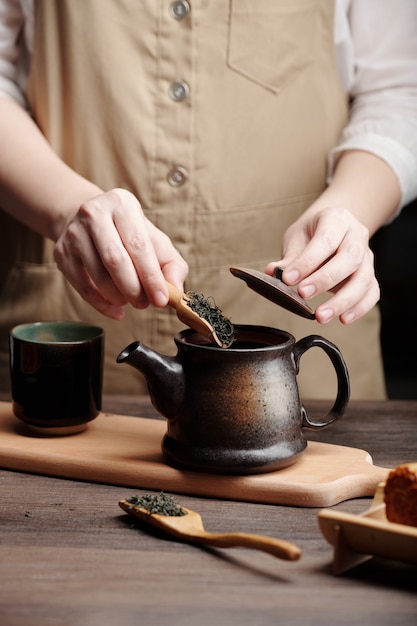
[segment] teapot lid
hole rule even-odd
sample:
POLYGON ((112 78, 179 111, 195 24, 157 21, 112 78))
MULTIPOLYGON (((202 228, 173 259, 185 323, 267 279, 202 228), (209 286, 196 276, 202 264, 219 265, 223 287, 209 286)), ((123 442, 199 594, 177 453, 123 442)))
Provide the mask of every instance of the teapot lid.
POLYGON ((238 267, 231 267, 230 272, 235 276, 244 280, 251 289, 275 303, 292 312, 309 319, 315 319, 315 313, 307 303, 299 295, 295 290, 288 286, 281 280, 282 272, 281 268, 276 268, 273 277, 257 270, 238 267))

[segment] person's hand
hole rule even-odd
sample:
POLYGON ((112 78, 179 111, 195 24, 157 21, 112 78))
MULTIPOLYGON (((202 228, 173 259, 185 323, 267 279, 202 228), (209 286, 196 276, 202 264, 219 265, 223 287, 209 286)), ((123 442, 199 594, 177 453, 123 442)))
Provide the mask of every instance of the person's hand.
POLYGON ((180 288, 188 272, 188 266, 168 237, 146 218, 138 201, 132 193, 122 189, 113 189, 83 203, 74 217, 66 226, 55 244, 55 259, 59 268, 70 283, 88 303, 102 313, 114 319, 121 319, 124 314, 123 306, 128 303, 141 310, 151 304, 161 307, 168 303, 168 292, 165 279, 180 288))
POLYGON ((288 228, 283 240, 283 256, 281 260, 269 263, 265 271, 271 276, 276 266, 283 268, 282 280, 291 287, 297 285, 299 295, 307 300, 323 292, 330 291, 335 294, 315 309, 317 322, 324 323, 338 317, 342 323, 349 324, 363 316, 378 302, 380 295, 379 285, 375 276, 373 254, 369 246, 369 231, 349 211, 342 208, 327 208, 313 213, 307 212, 288 228))

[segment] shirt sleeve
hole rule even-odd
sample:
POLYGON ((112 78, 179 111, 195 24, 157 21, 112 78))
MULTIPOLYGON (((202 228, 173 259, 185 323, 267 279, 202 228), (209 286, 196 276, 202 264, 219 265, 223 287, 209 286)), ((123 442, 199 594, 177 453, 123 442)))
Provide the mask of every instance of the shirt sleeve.
POLYGON ((345 70, 344 81, 351 99, 350 117, 337 146, 331 151, 329 159, 329 181, 332 175, 337 156, 343 151, 349 149, 362 149, 377 155, 390 165, 399 180, 402 196, 398 209, 417 198, 417 0, 352 0, 343 4, 346 11, 344 29, 340 29, 342 39, 336 42, 336 55, 338 46, 345 51, 345 59, 350 56, 349 67, 345 70))
POLYGON ((16 101, 22 106, 26 107, 26 100, 24 94, 24 85, 27 74, 27 67, 29 57, 24 36, 25 20, 24 14, 21 3, 17 0, 0 0, 0 96, 10 98, 16 101))

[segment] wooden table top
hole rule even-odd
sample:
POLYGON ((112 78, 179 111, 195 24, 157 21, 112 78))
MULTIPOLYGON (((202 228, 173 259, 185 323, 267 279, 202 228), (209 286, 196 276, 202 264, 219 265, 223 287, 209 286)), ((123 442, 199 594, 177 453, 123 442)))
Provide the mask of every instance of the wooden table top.
MULTIPOLYGON (((303 550, 301 560, 293 562, 283 561, 264 553, 242 548, 217 549, 182 543, 142 525, 118 508, 118 500, 147 492, 134 489, 0 470, 0 623, 5 626, 36 625, 94 626, 237 625, 241 626, 312 625, 411 626, 417 622, 417 566, 375 557, 340 576, 332 575, 333 549, 320 532, 317 519, 319 509, 269 505, 175 495, 181 505, 200 512, 206 529, 215 532, 240 531, 279 537, 295 543, 303 550)), ((417 402, 407 401, 366 402, 352 401, 343 419, 318 434, 306 431, 307 439, 367 449, 376 466, 389 467, 417 460, 417 402)), ((149 417, 157 416, 146 398, 105 397, 103 409, 111 413, 149 417)), ((372 498, 361 498, 340 503, 334 509, 361 515, 369 506, 372 498)), ((323 413, 328 404, 315 401, 307 406, 312 413, 323 413)))

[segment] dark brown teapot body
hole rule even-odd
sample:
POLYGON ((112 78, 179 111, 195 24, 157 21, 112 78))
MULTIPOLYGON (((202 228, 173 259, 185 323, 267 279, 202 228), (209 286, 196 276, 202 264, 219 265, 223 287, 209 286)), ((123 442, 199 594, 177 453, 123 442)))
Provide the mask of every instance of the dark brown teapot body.
POLYGON ((168 420, 166 433, 162 442, 162 450, 171 462, 179 466, 195 470, 229 474, 250 474, 276 470, 294 463, 303 452, 307 444, 302 432, 303 427, 318 429, 328 425, 343 414, 349 398, 349 379, 345 363, 338 349, 332 344, 320 336, 312 335, 297 342, 288 332, 260 326, 236 326, 238 340, 228 349, 219 348, 191 330, 182 331, 174 338, 178 351, 176 357, 163 356, 138 342, 131 344, 118 356, 118 362, 126 362, 140 370, 146 376, 152 402, 157 410, 168 420), (302 354, 313 346, 321 347, 329 356, 334 366, 338 381, 338 393, 333 407, 323 419, 314 422, 310 419, 301 403, 296 379, 302 354))

